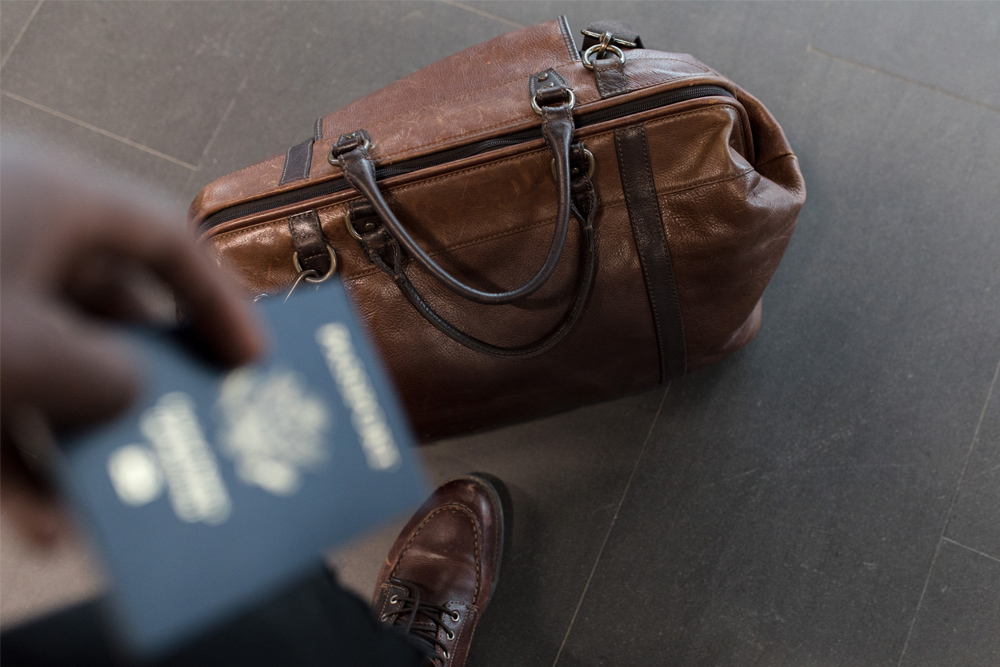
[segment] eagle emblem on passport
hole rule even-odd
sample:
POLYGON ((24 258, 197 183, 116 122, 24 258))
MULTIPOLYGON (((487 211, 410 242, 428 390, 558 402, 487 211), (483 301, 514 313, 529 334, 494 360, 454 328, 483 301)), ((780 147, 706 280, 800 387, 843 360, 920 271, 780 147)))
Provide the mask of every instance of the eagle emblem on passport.
POLYGON ((326 435, 332 425, 331 415, 321 398, 310 392, 303 376, 294 371, 278 367, 265 370, 246 368, 231 372, 222 383, 216 406, 219 417, 218 445, 221 451, 233 460, 238 477, 246 483, 257 486, 275 495, 286 496, 293 494, 301 487, 303 471, 314 469, 322 465, 329 457, 326 435))

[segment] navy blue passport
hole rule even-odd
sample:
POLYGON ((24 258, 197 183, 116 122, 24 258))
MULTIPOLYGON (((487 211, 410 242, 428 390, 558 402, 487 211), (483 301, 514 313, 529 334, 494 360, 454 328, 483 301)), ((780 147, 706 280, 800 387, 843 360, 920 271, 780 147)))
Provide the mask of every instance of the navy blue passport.
POLYGON ((199 358, 195 352, 163 336, 138 336, 146 373, 145 391, 132 410, 113 424, 66 439, 60 474, 67 491, 100 551, 112 582, 111 603, 127 644, 143 655, 159 654, 271 594, 321 559, 323 552, 387 520, 407 513, 421 503, 429 491, 417 462, 407 422, 386 375, 353 314, 341 284, 335 280, 281 302, 269 299, 260 307, 273 335, 270 357, 255 366, 224 372, 199 358))

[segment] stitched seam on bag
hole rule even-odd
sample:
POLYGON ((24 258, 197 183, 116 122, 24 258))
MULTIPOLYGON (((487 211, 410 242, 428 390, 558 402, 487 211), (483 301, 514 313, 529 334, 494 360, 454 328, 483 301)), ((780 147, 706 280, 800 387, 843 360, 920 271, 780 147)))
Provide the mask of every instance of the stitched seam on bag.
MULTIPOLYGON (((513 126, 518 122, 504 122, 504 123, 480 129, 461 135, 407 149, 402 152, 391 154, 382 158, 382 161, 393 160, 404 157, 413 152, 417 152, 425 148, 475 136, 505 125, 513 126)), ((700 109, 691 112, 687 112, 676 115, 670 115, 671 118, 679 118, 691 113, 696 113, 705 109, 700 109)), ((666 81, 679 79, 685 77, 673 77, 666 81)), ((747 150, 744 139, 744 150, 747 150)), ((742 127, 739 128, 742 136, 742 127)))
POLYGON ((655 54, 638 52, 631 50, 628 51, 627 60, 658 60, 679 62, 687 64, 709 74, 719 74, 704 64, 681 58, 665 57, 655 54))
MULTIPOLYGON (((498 124, 478 129, 459 135, 455 135, 442 140, 432 142, 409 148, 403 151, 386 155, 381 157, 381 161, 394 160, 404 157, 411 153, 415 152, 438 145, 458 141, 479 135, 501 127, 512 126, 522 123, 524 119, 512 121, 504 121, 498 124)), ((685 76, 678 76, 664 79, 659 83, 685 78, 685 76)), ((558 68, 552 67, 558 72, 558 68)))
MULTIPOLYGON (((469 174, 498 165, 522 159, 548 150, 547 145, 533 150, 508 157, 502 159, 468 167, 455 171, 411 183, 407 185, 387 190, 391 193, 403 193, 421 185, 455 177, 461 174, 469 174)), ((676 114, 670 114, 661 118, 651 119, 647 123, 671 122, 710 110, 719 105, 710 106, 676 114)), ((590 140, 611 135, 615 130, 609 130, 586 138, 590 140)))
MULTIPOLYGON (((406 192, 421 185, 451 178, 461 174, 468 174, 500 164, 523 159, 534 154, 546 151, 548 147, 541 147, 535 150, 479 165, 464 168, 460 170, 422 180, 401 187, 389 189, 388 193, 395 193, 406 192)), ((669 124, 674 121, 711 110, 720 105, 711 106, 653 119, 646 121, 647 125, 669 124)), ((275 221, 261 222, 217 235, 208 237, 208 239, 220 239, 230 235, 240 233, 271 224, 283 223, 287 217, 275 221)), ((315 209, 318 213, 331 212, 346 204, 350 201, 332 204, 315 209)), ((701 182, 696 181, 690 185, 678 190, 667 191, 661 194, 669 194, 704 185, 708 185, 715 181, 701 182)), ((613 136, 615 130, 609 130, 586 138, 590 140, 607 136, 613 136)), ((754 169, 752 165, 747 169, 735 175, 718 180, 722 181, 732 178, 737 178, 754 169)), ((794 153, 787 153, 770 159, 759 166, 789 155, 794 153)), ((742 124, 738 123, 740 130, 742 137, 742 124)), ((737 111, 736 107, 730 107, 737 111)))
MULTIPOLYGON (((684 327, 684 321, 677 292, 677 283, 671 254, 669 248, 669 243, 666 237, 666 223, 664 216, 663 209, 660 205, 660 197, 657 192, 655 178, 652 178, 650 185, 653 191, 661 232, 658 236, 659 243, 669 266, 672 282, 669 296, 677 316, 681 335, 681 352, 683 356, 683 364, 685 373, 687 367, 686 334, 684 327)), ((648 136, 644 125, 642 143, 646 162, 652 175, 652 166, 648 151, 648 136)), ((741 123, 737 123, 737 127, 741 127, 741 123)))
MULTIPOLYGON (((501 127, 514 125, 521 123, 524 119, 510 121, 503 121, 497 124, 458 135, 408 148, 403 151, 380 156, 382 161, 398 158, 419 150, 437 145, 456 141, 501 127)), ((390 122, 416 113, 440 108, 460 99, 507 86, 524 78, 519 76, 492 87, 482 89, 449 99, 437 104, 402 113, 367 126, 371 134, 377 134, 370 128, 377 128, 390 122)), ((676 58, 668 58, 647 56, 641 59, 683 62, 698 67, 695 63, 676 58)), ((661 78, 655 85, 690 77, 690 73, 661 78)), ((558 72, 560 66, 566 67, 570 65, 562 64, 550 67, 558 72)), ((712 73, 708 69, 700 68, 707 73, 712 73)))
MULTIPOLYGON (((432 257, 438 257, 447 255, 455 251, 489 242, 501 238, 540 228, 552 226, 556 223, 554 217, 545 221, 504 231, 485 237, 475 239, 442 249, 427 253, 432 257)), ((381 271, 376 267, 365 269, 345 279, 350 280, 363 277, 381 271)), ((601 206, 600 210, 605 211, 621 207, 625 205, 624 199, 612 201, 601 206)), ((599 229, 594 228, 595 242, 601 237, 599 229)), ((412 263, 412 259, 405 259, 406 264, 412 263)))
POLYGON ((481 560, 479 550, 479 529, 474 514, 466 508, 459 506, 451 505, 435 509, 425 517, 410 536, 407 543, 396 558, 396 562, 389 575, 390 578, 394 576, 403 557, 410 547, 417 536, 422 530, 431 518, 444 511, 458 512, 466 515, 470 520, 473 526, 474 532, 474 554, 476 565, 476 582, 474 595, 474 599, 478 599, 481 574, 481 560))
MULTIPOLYGON (((446 255, 456 250, 480 244, 506 236, 536 228, 554 225, 554 218, 545 222, 500 233, 490 236, 470 241, 433 252, 427 252, 432 257, 438 257, 446 255)), ((699 182, 686 187, 657 194, 658 205, 665 204, 670 196, 738 179, 755 172, 754 168, 748 168, 734 175, 703 182, 699 182)), ((359 272, 349 276, 344 276, 344 280, 356 280, 381 271, 376 266, 359 272)), ((605 211, 626 206, 625 198, 600 204, 600 211, 605 211)), ((600 230, 595 227, 595 240, 600 236, 600 230)))
MULTIPOLYGON (((652 173, 652 167, 649 156, 648 149, 648 140, 645 126, 641 126, 642 137, 640 142, 643 150, 643 166, 649 169, 648 175, 650 183, 648 184, 654 195, 654 203, 657 209, 657 214, 662 228, 663 222, 662 210, 659 207, 659 201, 656 192, 655 178, 652 173)), ((662 338, 663 330, 657 314, 657 328, 661 344, 660 349, 661 355, 664 351, 664 339, 662 338)), ((658 235, 658 240, 661 250, 669 258, 669 254, 665 247, 664 240, 665 232, 658 235)), ((661 372, 664 365, 661 359, 661 372)), ((657 312, 654 304, 653 310, 655 314, 657 312)), ((655 303, 655 299, 650 299, 651 303, 655 303)))
MULTIPOLYGON (((508 230, 496 233, 489 236, 474 239, 457 244, 453 246, 428 253, 429 256, 434 257, 446 255, 454 251, 474 246, 508 236, 535 229, 554 225, 555 221, 554 217, 545 221, 508 230)), ((378 268, 365 269, 363 274, 359 273, 358 276, 380 271, 378 268)), ((405 259, 408 264, 413 260, 405 259)), ((621 205, 622 202, 618 202, 614 205, 621 205)))
POLYGON ((287 172, 290 161, 291 153, 293 147, 288 148, 286 152, 285 161, 282 172, 282 174, 279 180, 279 184, 284 183, 287 175, 287 172))
MULTIPOLYGON (((714 184, 737 179, 749 173, 756 171, 752 166, 734 175, 707 181, 698 181, 679 189, 658 193, 658 199, 662 200, 666 196, 714 184)), ((282 225, 287 226, 287 216, 276 220, 257 223, 205 238, 205 242, 213 242, 227 237, 244 233, 275 225, 282 225)), ((521 231, 554 223, 550 221, 542 223, 521 227, 471 241, 434 252, 427 253, 433 257, 452 250, 466 247, 521 231)), ((625 199, 607 201, 602 198, 601 210, 623 206, 625 199)), ((316 209, 318 213, 334 211, 351 202, 341 202, 339 203, 316 209)), ((791 152, 784 156, 794 156, 791 152)), ((372 273, 378 269, 371 269, 372 273)), ((595 229, 595 234, 599 233, 595 229)))
POLYGON ((567 18, 562 14, 557 21, 559 29, 570 56, 571 62, 578 62, 580 59, 579 53, 575 47, 575 43, 571 36, 567 18))
POLYGON ((287 226, 287 216, 274 221, 256 223, 247 227, 243 227, 220 234, 208 237, 205 241, 214 241, 260 228, 275 225, 287 226))

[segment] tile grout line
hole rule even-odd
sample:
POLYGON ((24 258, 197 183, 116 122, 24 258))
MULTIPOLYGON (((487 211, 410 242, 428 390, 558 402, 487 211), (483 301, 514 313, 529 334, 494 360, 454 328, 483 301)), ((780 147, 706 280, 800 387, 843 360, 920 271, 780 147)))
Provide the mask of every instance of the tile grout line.
POLYGON ((570 635, 583 602, 600 561, 620 511, 642 459, 647 445, 652 436, 653 430, 659 418, 671 385, 669 382, 661 398, 659 405, 650 425, 649 429, 638 454, 632 471, 624 489, 593 566, 590 572, 553 663, 553 667, 556 667, 570 635))
POLYGON ((1000 108, 962 96, 940 88, 900 75, 883 70, 840 56, 830 53, 809 45, 806 50, 807 52, 857 67, 872 73, 881 75, 937 93, 945 95, 954 99, 1000 113, 1000 108))
POLYGON ((505 24, 517 28, 521 28, 525 27, 524 25, 504 18, 486 11, 476 8, 468 6, 454 0, 438 0, 439 2, 456 7, 505 24))
POLYGON ((981 556, 1000 563, 1000 558, 991 555, 976 549, 968 546, 946 537, 943 537, 942 540, 981 556))
POLYGON ((44 0, 39 0, 32 11, 24 25, 14 40, 10 47, 0 60, 0 68, 1 70, 25 33, 44 2, 44 0))
MULTIPOLYGON (((826 0, 823 4, 820 15, 810 35, 809 40, 805 48, 805 52, 808 53, 812 47, 812 44, 815 40, 816 36, 825 20, 827 11, 831 0, 826 0)), ((796 86, 800 80, 807 66, 807 58, 802 58, 794 78, 792 87, 791 85, 784 101, 784 105, 787 107, 796 91, 796 86)))
POLYGON ((233 97, 222 115, 218 124, 206 144, 200 157, 197 165, 189 177, 185 187, 189 186, 192 178, 202 169, 205 160, 219 133, 226 122, 236 103, 240 95, 245 88, 249 80, 250 75, 246 74, 235 92, 233 97))
POLYGON ((807 52, 812 49, 812 45, 815 40, 816 36, 825 20, 827 11, 830 4, 830 0, 826 0, 823 5, 820 16, 811 34, 806 47, 807 52))
POLYGON ((1000 375, 1000 360, 999 360, 991 383, 968 451, 949 506, 937 545, 934 552, 928 571, 904 644, 897 666, 901 667, 904 658, 925 596, 939 555, 942 543, 947 539, 945 535, 957 501, 965 475, 979 436, 979 432, 991 401, 994 388, 1000 375))
POLYGON ((185 168, 194 171, 197 167, 151 148, 125 138, 98 127, 12 93, 0 89, 0 94, 47 113, 102 135, 185 168))

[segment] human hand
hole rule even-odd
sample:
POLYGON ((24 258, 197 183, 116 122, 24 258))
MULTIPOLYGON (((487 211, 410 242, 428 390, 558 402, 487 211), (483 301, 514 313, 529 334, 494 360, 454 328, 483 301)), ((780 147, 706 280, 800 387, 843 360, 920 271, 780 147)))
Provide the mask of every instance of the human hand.
POLYGON ((126 408, 139 390, 140 379, 136 361, 121 334, 121 323, 147 317, 148 303, 138 285, 160 282, 171 292, 190 323, 223 363, 236 366, 254 359, 264 351, 265 338, 247 303, 188 234, 182 219, 136 182, 117 174, 72 172, 57 165, 55 158, 29 146, 12 146, 5 142, 0 171, 0 416, 0 492, 4 513, 37 543, 51 542, 64 526, 56 502, 19 451, 14 451, 12 438, 27 422, 48 424, 57 429, 77 427, 109 418, 126 408))

